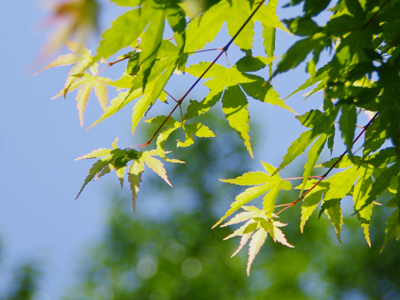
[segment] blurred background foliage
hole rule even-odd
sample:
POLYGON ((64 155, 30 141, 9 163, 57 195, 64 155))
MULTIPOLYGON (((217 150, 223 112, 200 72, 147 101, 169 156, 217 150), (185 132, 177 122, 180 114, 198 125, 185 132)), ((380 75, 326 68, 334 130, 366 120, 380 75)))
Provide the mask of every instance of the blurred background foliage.
MULTIPOLYGON (((344 221, 343 246, 336 239, 333 227, 324 215, 319 221, 316 214, 311 217, 302 236, 299 230, 300 206, 285 210, 285 219, 291 220, 285 230, 288 240, 297 248, 291 249, 267 239, 253 265, 250 277, 245 274, 246 250, 230 259, 240 239, 221 240, 232 232, 230 228, 210 229, 241 189, 219 182, 218 178, 232 178, 253 168, 255 163, 242 148, 242 144, 236 133, 229 129, 221 116, 213 116, 203 120, 212 130, 218 129, 219 140, 201 139, 191 148, 177 151, 176 156, 188 163, 180 165, 168 164, 168 175, 175 188, 171 188, 154 175, 144 179, 137 205, 137 212, 133 213, 127 187, 121 192, 113 191, 109 201, 110 208, 102 239, 85 250, 77 270, 76 285, 66 289, 64 300, 79 300, 84 299, 107 300, 146 299, 152 300, 193 299, 394 299, 400 299, 400 243, 390 242, 383 253, 379 254, 385 225, 385 206, 375 207, 384 211, 374 215, 372 230, 372 249, 365 243, 357 218, 350 215, 351 208, 344 221), (189 159, 193 155, 197 160, 189 159)), ((38 263, 28 263, 16 268, 8 290, 0 299, 18 300, 41 299, 35 292, 42 277, 38 263)), ((289 191, 279 199, 280 204, 292 201, 297 195, 289 191)), ((176 135, 169 138, 170 147, 174 147, 174 141, 183 137, 176 135)), ((257 134, 253 132, 252 137, 256 142, 257 134)), ((352 204, 349 198, 349 209, 352 204)))
MULTIPOLYGON (((11 272, 4 266, 4 262, 0 261, 1 265, 0 270, 0 279, 2 282, 6 281, 6 286, 4 292, 0 292, 0 299, 9 300, 27 300, 36 299, 38 287, 42 278, 41 265, 39 261, 31 259, 11 267, 11 272)), ((3 245, 0 242, 0 253, 1 255, 3 245)))

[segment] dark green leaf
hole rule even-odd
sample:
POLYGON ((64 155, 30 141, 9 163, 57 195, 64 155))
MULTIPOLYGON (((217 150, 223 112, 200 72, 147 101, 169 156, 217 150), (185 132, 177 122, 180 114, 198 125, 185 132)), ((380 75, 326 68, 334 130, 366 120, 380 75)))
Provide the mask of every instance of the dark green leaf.
POLYGON ((387 243, 391 237, 395 232, 400 230, 400 226, 398 221, 399 217, 399 209, 396 209, 391 215, 386 222, 387 224, 385 231, 385 237, 383 245, 380 252, 382 252, 384 249, 387 243))
POLYGON ((304 36, 309 36, 313 35, 320 30, 320 27, 309 17, 302 17, 304 18, 299 18, 287 20, 284 21, 288 26, 293 33, 297 35, 304 36))
POLYGON ((341 106, 341 112, 342 114, 340 120, 340 128, 342 135, 342 137, 346 145, 347 149, 347 150, 350 154, 352 149, 353 143, 354 135, 356 124, 357 119, 357 115, 356 108, 354 104, 348 105, 345 104, 341 106))

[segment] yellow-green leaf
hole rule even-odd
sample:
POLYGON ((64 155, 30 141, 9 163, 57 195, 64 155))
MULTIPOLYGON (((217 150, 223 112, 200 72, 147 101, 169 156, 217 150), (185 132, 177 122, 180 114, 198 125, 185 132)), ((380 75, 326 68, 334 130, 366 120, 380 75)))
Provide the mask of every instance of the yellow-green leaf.
POLYGON ((264 243, 267 237, 268 232, 261 227, 252 235, 249 245, 249 249, 248 256, 249 254, 248 260, 247 267, 246 271, 248 276, 250 275, 250 269, 253 262, 260 249, 264 243))
POLYGON ((152 154, 146 151, 147 152, 143 152, 141 158, 144 163, 158 175, 169 185, 172 187, 172 185, 168 179, 167 174, 162 162, 159 160, 153 157, 152 154))
POLYGON ((136 203, 137 195, 139 191, 139 188, 141 180, 142 174, 144 171, 144 166, 143 161, 141 161, 135 160, 131 165, 129 168, 128 173, 128 180, 130 184, 130 188, 132 193, 132 205, 134 212, 136 209, 136 203))

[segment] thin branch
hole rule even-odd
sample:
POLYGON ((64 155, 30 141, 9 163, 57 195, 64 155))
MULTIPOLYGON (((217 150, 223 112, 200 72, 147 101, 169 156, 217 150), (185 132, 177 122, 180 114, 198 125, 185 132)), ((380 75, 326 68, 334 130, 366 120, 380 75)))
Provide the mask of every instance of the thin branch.
MULTIPOLYGON (((319 185, 320 182, 326 178, 329 174, 336 166, 342 159, 347 153, 348 152, 347 150, 343 152, 343 153, 336 161, 328 170, 325 174, 323 174, 319 180, 308 190, 304 193, 297 199, 294 201, 285 205, 288 205, 275 214, 278 215, 285 210, 295 205, 302 199, 312 191, 315 187, 319 185)), ((365 125, 363 129, 359 134, 353 141, 353 146, 357 141, 360 137, 361 137, 376 118, 379 114, 377 112, 372 119, 365 125)))
MULTIPOLYGON (((240 33, 263 4, 266 0, 262 0, 238 30, 234 36, 230 40, 223 48, 217 48, 221 49, 219 54, 216 57, 201 75, 197 79, 181 98, 177 102, 177 103, 162 123, 151 137, 146 143, 138 145, 143 147, 140 149, 142 149, 149 145, 161 130, 162 128, 175 111, 178 108, 188 95, 200 81, 222 55, 224 53, 228 50, 229 47, 240 33)), ((196 52, 197 53, 203 50, 201 50, 196 52)), ((212 50, 214 49, 209 49, 212 50)))
POLYGON ((163 91, 171 98, 176 102, 178 101, 170 94, 164 89, 163 91))
POLYGON ((390 2, 390 0, 386 0, 381 6, 375 13, 373 16, 372 15, 368 21, 367 19, 367 21, 363 26, 362 28, 366 28, 369 24, 380 12, 386 4, 390 2))
POLYGON ((263 4, 265 1, 266 0, 262 0, 255 9, 250 15, 239 29, 237 32, 227 44, 224 48, 225 51, 227 51, 229 47, 236 38, 248 23, 255 14, 263 4))
MULTIPOLYGON (((183 122, 184 119, 183 116, 182 107, 180 104, 179 106, 181 118, 181 126, 182 128, 184 124, 184 120, 183 122)), ((177 100, 170 94, 166 91, 164 90, 165 93, 170 97, 177 103, 179 101, 177 100)))

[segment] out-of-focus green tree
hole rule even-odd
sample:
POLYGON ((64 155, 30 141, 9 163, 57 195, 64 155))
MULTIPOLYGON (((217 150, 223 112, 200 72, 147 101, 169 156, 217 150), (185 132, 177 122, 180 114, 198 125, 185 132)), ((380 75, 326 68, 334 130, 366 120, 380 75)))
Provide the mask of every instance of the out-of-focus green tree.
POLYGON ((12 282, 10 286, 10 290, 7 296, 0 299, 13 300, 30 300, 35 298, 35 294, 37 290, 39 280, 41 277, 41 273, 38 265, 34 262, 28 262, 30 263, 23 264, 14 270, 14 277, 12 282))
MULTIPOLYGON (((267 243, 261 250, 253 266, 250 278, 245 275, 246 251, 232 258, 227 255, 235 250, 240 239, 221 240, 232 232, 227 228, 210 229, 222 211, 226 210, 237 191, 215 182, 219 178, 231 178, 250 168, 251 162, 241 148, 240 142, 236 135, 224 130, 218 134, 224 139, 215 141, 207 139, 200 139, 192 149, 180 152, 178 157, 192 156, 197 158, 183 165, 173 165, 168 175, 175 187, 172 189, 156 178, 147 178, 142 186, 148 184, 138 201, 137 212, 133 214, 128 196, 120 195, 113 196, 104 239, 93 246, 82 262, 76 286, 69 290, 65 298, 69 300, 92 299, 103 300, 149 299, 153 300, 182 299, 346 299, 400 299, 400 245, 394 242, 389 243, 383 254, 379 254, 384 235, 372 232, 373 249, 367 247, 361 233, 356 218, 349 215, 345 218, 344 246, 337 241, 333 229, 326 218, 311 217, 305 228, 306 238, 302 238, 298 226, 299 208, 285 211, 285 219, 292 220, 286 228, 288 240, 296 246, 295 251, 279 244, 267 243)), ((384 215, 380 213, 381 219, 373 219, 376 230, 384 230, 384 215)), ((290 202, 296 196, 288 192, 280 202, 290 202)), ((209 118, 206 122, 213 127, 209 118)), ((219 118, 214 118, 214 122, 219 122, 219 118)))
MULTIPOLYGON (((0 299, 9 300, 29 300, 34 299, 35 294, 40 280, 42 276, 39 263, 32 260, 25 263, 22 263, 17 266, 13 267, 11 281, 8 283, 7 281, 6 292, 0 292, 0 299)), ((0 239, 0 262, 2 262, 2 255, 3 245, 0 239)), ((4 273, 0 275, 8 275, 4 273)))

